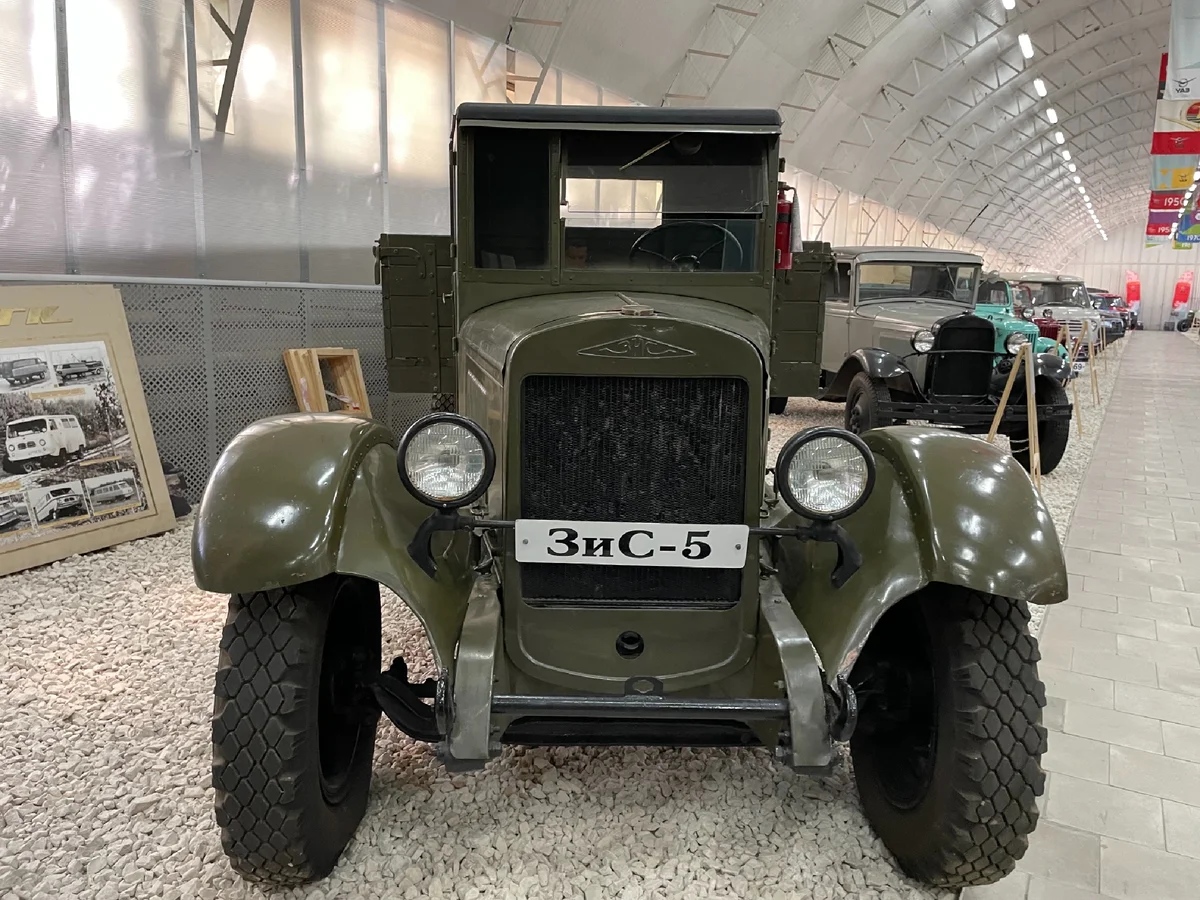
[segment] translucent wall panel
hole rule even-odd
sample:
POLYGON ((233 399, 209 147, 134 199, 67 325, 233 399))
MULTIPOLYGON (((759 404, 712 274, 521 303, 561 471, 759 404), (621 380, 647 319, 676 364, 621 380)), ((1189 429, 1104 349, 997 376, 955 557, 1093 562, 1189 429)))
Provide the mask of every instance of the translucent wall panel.
POLYGON ((34 3, 23 0, 0 0, 0 270, 22 272, 63 273, 65 262, 65 238, 63 221, 61 153, 57 135, 57 82, 53 3, 34 3))
POLYGON ((66 4, 73 159, 66 214, 81 274, 184 276, 196 275, 196 232, 187 111, 187 76, 181 0, 94 0, 66 4))
POLYGON ((503 44, 470 33, 461 29, 456 29, 455 34, 454 68, 455 106, 465 102, 506 102, 506 49, 503 44))
POLYGON ((307 174, 302 211, 302 237, 309 256, 309 280, 320 283, 354 283, 370 279, 375 261, 371 249, 383 228, 383 185, 380 160, 380 59, 377 14, 374 4, 353 0, 323 0, 319 3, 302 3, 301 28, 304 64, 304 116, 307 174))
MULTIPOLYGON (((201 95, 201 122, 204 220, 207 251, 206 276, 211 278, 296 281, 301 278, 298 175, 296 168, 291 16, 289 0, 256 0, 232 94, 231 117, 224 132, 215 131, 226 67, 214 65, 214 61, 228 58, 232 46, 200 1, 196 5, 198 68, 214 74, 201 95)), ((212 0, 214 6, 226 9, 225 21, 235 22, 242 0, 212 0)))
POLYGON ((578 105, 595 106, 600 105, 600 88, 593 83, 563 72, 561 76, 562 82, 562 94, 561 103, 565 105, 578 105))
POLYGON ((449 38, 449 24, 401 7, 392 7, 387 13, 388 136, 389 178, 388 231, 393 233, 450 234, 449 189, 449 145, 451 121, 449 38))

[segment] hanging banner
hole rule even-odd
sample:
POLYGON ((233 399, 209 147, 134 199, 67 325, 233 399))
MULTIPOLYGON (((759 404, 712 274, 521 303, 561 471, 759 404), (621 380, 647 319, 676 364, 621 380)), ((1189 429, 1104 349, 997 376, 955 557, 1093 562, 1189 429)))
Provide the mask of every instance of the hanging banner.
POLYGON ((1185 190, 1191 186, 1200 155, 1171 155, 1152 157, 1151 191, 1166 191, 1185 190))
POLYGON ((1176 212, 1170 212, 1150 211, 1146 231, 1147 236, 1168 236, 1172 234, 1174 227, 1179 220, 1176 212))
POLYGON ((1152 139, 1151 153, 1157 155, 1186 154, 1200 154, 1200 101, 1181 101, 1161 100, 1156 103, 1156 117, 1152 139))
POLYGON ((1136 313, 1140 308, 1140 282, 1138 274, 1134 271, 1127 269, 1125 277, 1125 300, 1132 310, 1136 313))
POLYGON ((1172 237, 1169 235, 1147 235, 1145 238, 1145 248, 1151 248, 1165 246, 1172 243, 1172 237))
POLYGON ((1166 71, 1165 100, 1200 100, 1200 0, 1173 0, 1171 5, 1170 28, 1166 71))
POLYGON ((1176 214, 1183 207, 1186 194, 1182 189, 1177 191, 1155 191, 1150 194, 1149 211, 1169 211, 1176 214))

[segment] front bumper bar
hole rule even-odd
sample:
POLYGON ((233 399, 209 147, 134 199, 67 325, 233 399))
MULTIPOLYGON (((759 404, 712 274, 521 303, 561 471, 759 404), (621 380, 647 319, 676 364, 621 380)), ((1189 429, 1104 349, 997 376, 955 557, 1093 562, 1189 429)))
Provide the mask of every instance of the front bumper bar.
MULTIPOLYGON (((881 416, 895 420, 913 420, 926 421, 932 424, 957 427, 969 433, 983 433, 989 431, 998 406, 991 404, 914 403, 893 401, 879 404, 878 410, 881 416)), ((1000 433, 1006 433, 1027 427, 1028 417, 1025 406, 1010 403, 1006 408, 1000 422, 1000 433)), ((1069 421, 1073 414, 1073 405, 1068 404, 1043 404, 1036 407, 1038 421, 1069 421)))

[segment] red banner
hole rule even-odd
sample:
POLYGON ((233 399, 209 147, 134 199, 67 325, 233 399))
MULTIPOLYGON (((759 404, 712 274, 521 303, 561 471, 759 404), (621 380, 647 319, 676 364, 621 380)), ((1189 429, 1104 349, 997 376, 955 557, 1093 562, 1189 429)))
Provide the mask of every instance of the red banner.
POLYGON ((1172 301, 1172 311, 1178 310, 1182 307, 1186 307, 1190 298, 1194 273, 1190 269, 1182 274, 1176 284, 1174 295, 1172 301))
POLYGON ((1200 153, 1200 102, 1160 100, 1157 104, 1151 151, 1153 155, 1171 155, 1200 153))
POLYGON ((1170 222, 1154 222, 1152 221, 1147 224, 1146 231, 1146 236, 1168 236, 1172 234, 1174 218, 1170 222))
POLYGON ((1140 281, 1136 272, 1131 270, 1126 270, 1125 295, 1125 299, 1129 306, 1136 311, 1140 305, 1140 281))
POLYGON ((1177 213, 1185 204, 1185 191, 1153 191, 1150 196, 1149 211, 1167 211, 1177 213))

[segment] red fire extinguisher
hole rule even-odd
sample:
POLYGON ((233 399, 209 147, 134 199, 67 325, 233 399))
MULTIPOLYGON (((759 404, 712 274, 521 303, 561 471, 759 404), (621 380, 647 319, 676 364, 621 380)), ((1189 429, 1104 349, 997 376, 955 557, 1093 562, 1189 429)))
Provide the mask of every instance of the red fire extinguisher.
MULTIPOLYGON (((775 246, 775 269, 790 270, 792 266, 792 225, 795 191, 780 179, 777 200, 777 216, 775 246), (792 190, 792 199, 788 199, 788 190, 792 190)), ((780 173, 785 168, 781 159, 780 164, 780 173)))

